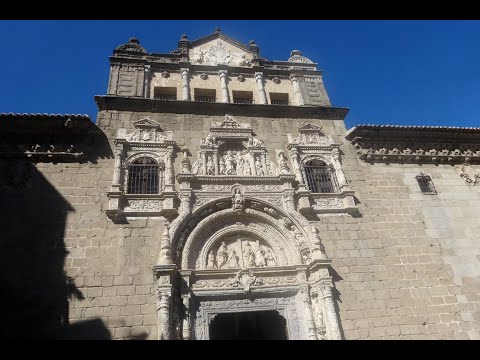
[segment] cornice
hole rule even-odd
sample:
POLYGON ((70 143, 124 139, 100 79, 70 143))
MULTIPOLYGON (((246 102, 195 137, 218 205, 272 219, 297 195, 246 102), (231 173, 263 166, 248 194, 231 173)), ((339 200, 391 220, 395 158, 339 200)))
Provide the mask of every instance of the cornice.
POLYGON ((109 110, 120 111, 132 111, 162 113, 191 114, 214 115, 223 116, 227 114, 239 116, 249 116, 279 118, 306 118, 336 120, 343 120, 350 109, 344 108, 317 106, 291 106, 263 104, 244 104, 222 103, 211 103, 179 100, 174 101, 141 98, 137 97, 95 96, 95 100, 99 111, 109 110))

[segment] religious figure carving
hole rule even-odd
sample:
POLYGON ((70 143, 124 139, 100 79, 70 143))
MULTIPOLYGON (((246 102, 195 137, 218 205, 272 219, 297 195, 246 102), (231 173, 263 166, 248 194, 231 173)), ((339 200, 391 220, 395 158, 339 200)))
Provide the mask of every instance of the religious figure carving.
POLYGON ((250 163, 247 159, 245 162, 245 174, 248 175, 252 175, 251 166, 250 168, 250 163))
POLYGON ((227 263, 227 267, 230 268, 240 268, 239 259, 236 253, 235 249, 231 248, 230 250, 229 248, 229 253, 227 263))
POLYGON ((237 164, 236 174, 239 175, 244 175, 245 167, 245 162, 243 158, 239 158, 237 164))
POLYGON ((257 243, 257 248, 255 252, 255 266, 258 267, 262 267, 266 266, 265 253, 265 249, 264 251, 263 245, 260 244, 258 240, 257 239, 256 245, 257 243))
POLYGON ((203 162, 200 156, 194 163, 192 167, 192 173, 196 175, 203 175, 203 162))
POLYGON ((257 176, 264 176, 264 173, 262 165, 258 156, 255 161, 255 167, 257 176))
POLYGON ((238 189, 235 189, 235 192, 232 199, 232 205, 233 209, 238 210, 239 210, 243 209, 244 205, 244 198, 242 194, 241 193, 240 189, 236 188, 238 189))
POLYGON ((224 175, 225 173, 225 161, 222 156, 221 158, 220 156, 219 163, 219 173, 220 175, 224 175))
POLYGON ((214 252, 210 252, 208 256, 207 269, 213 269, 217 268, 215 261, 215 257, 213 253, 214 252))
POLYGON ((243 252, 244 266, 249 267, 255 267, 255 255, 250 244, 251 243, 247 241, 246 246, 245 244, 245 249, 243 252))
POLYGON ((277 263, 270 248, 264 248, 264 257, 266 265, 267 266, 276 266, 277 264, 277 263))
POLYGON ((206 166, 206 175, 215 175, 215 170, 214 166, 213 157, 214 156, 210 155, 209 154, 208 159, 206 166))
POLYGON ((234 158, 231 151, 227 151, 227 153, 225 156, 225 173, 228 175, 235 175, 234 158))
POLYGON ((216 259, 218 268, 220 269, 224 267, 228 259, 228 255, 227 248, 225 244, 225 242, 222 242, 218 250, 217 251, 216 259))

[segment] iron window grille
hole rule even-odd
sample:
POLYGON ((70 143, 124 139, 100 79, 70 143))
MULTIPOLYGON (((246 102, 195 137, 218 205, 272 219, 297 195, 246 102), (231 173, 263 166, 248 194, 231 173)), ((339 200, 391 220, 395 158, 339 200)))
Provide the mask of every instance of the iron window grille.
POLYGON ((233 100, 234 103, 239 104, 253 104, 254 102, 254 100, 250 98, 238 98, 234 97, 233 100))
POLYGON ((437 193, 432 180, 430 176, 429 176, 422 173, 421 174, 416 176, 417 181, 421 190, 423 194, 430 195, 436 195, 437 193))
POLYGON ((162 169, 156 161, 147 157, 143 157, 136 160, 132 163, 128 165, 128 173, 127 194, 158 194, 163 184, 163 173, 162 169))
POLYGON ((271 99, 271 104, 274 105, 289 105, 289 104, 288 100, 271 99))
POLYGON ((326 164, 322 161, 314 159, 316 160, 311 160, 306 163, 303 168, 308 188, 313 193, 334 193, 338 192, 338 185, 335 173, 335 169, 333 167, 326 164))
POLYGON ((216 102, 216 97, 208 96, 194 96, 194 100, 196 101, 203 102, 216 102))
POLYGON ((154 97, 154 99, 161 100, 177 100, 177 96, 175 95, 159 94, 155 94, 154 97))

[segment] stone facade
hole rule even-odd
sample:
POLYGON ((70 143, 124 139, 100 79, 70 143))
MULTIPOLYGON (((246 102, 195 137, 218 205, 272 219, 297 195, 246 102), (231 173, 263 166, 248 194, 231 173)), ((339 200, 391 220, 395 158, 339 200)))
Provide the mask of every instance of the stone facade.
POLYGON ((288 61, 267 61, 255 43, 241 44, 218 31, 192 42, 182 35, 177 49, 168 54, 149 54, 135 38, 117 48, 112 56, 108 95, 95 97, 99 111, 96 124, 81 115, 1 114, 0 131, 4 140, 0 148, 3 237, 2 263, 8 271, 1 276, 9 297, 2 297, 12 328, 3 335, 58 338, 169 339, 210 339, 212 325, 218 315, 275 311, 284 321, 288 339, 480 339, 480 228, 476 219, 480 201, 480 129, 359 125, 347 132, 343 121, 349 109, 332 107, 315 64, 294 49, 288 61), (418 176, 426 180, 421 189, 418 176), (33 324, 26 331, 23 323, 33 324))

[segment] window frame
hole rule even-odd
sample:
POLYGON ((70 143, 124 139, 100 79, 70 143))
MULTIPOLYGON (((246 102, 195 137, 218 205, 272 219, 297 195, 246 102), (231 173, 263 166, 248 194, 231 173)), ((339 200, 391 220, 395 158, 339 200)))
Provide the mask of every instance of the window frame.
POLYGON ((323 158, 316 157, 314 158, 307 158, 302 161, 302 174, 304 178, 304 182, 308 190, 310 190, 312 194, 335 194, 339 193, 339 186, 336 173, 336 170, 334 166, 323 158), (306 169, 309 168, 325 169, 327 172, 318 174, 317 176, 328 176, 329 180, 329 186, 332 191, 317 191, 322 189, 323 185, 321 184, 321 180, 315 179, 309 180, 311 176, 314 176, 313 172, 309 173, 306 169), (307 165, 313 162, 319 162, 325 164, 318 166, 313 166, 307 165), (316 186, 312 186, 313 183, 316 186))

